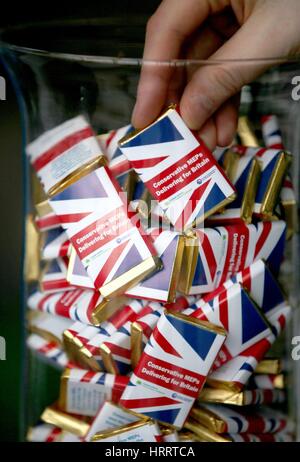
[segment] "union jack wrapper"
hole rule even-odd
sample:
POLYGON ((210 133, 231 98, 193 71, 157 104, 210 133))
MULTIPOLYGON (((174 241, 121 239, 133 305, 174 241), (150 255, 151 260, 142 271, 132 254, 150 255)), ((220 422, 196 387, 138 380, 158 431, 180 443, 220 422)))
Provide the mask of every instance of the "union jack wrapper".
POLYGON ((260 177, 260 164, 256 157, 245 154, 244 156, 238 157, 233 169, 230 169, 228 175, 237 191, 237 198, 222 211, 208 218, 210 224, 211 223, 221 225, 247 223, 251 223, 255 199, 260 177))
POLYGON ((156 422, 150 420, 146 421, 141 419, 140 421, 136 422, 112 429, 96 433, 92 438, 92 442, 120 442, 124 443, 141 442, 154 442, 156 443, 161 441, 161 436, 159 432, 159 428, 156 422))
POLYGON ((52 366, 57 369, 61 370, 66 368, 69 362, 68 356, 66 354, 58 343, 51 341, 49 341, 35 334, 32 334, 27 337, 26 344, 30 351, 36 355, 44 362, 52 366))
POLYGON ((237 283, 224 290, 218 295, 213 298, 210 303, 206 303, 194 311, 190 316, 201 320, 208 321, 213 324, 223 327, 227 333, 227 337, 221 349, 213 366, 216 369, 240 354, 242 354, 250 348, 256 346, 257 353, 260 353, 259 347, 261 340, 271 337, 272 333, 270 326, 262 311, 258 309, 243 287, 237 283))
POLYGON ((127 425, 133 422, 141 421, 141 415, 136 414, 121 407, 110 401, 105 401, 100 407, 97 412, 93 421, 92 422, 88 432, 85 436, 84 441, 90 441, 93 436, 98 432, 105 430, 112 429, 121 426, 127 425))
POLYGON ((45 293, 53 293, 63 291, 73 290, 77 288, 71 285, 67 280, 67 275, 68 261, 69 261, 67 257, 59 257, 46 263, 44 270, 42 272, 40 280, 40 290, 45 293))
POLYGON ((87 432, 90 426, 91 421, 91 417, 75 414, 70 414, 63 411, 58 408, 57 403, 56 404, 46 407, 41 416, 40 419, 44 422, 48 424, 53 425, 63 430, 71 433, 77 436, 82 439, 87 432))
POLYGON ((32 142, 26 146, 26 151, 31 163, 37 174, 47 194, 53 194, 61 186, 63 182, 67 182, 73 176, 82 168, 92 164, 100 164, 105 162, 100 146, 94 133, 91 127, 87 121, 83 116, 77 116, 52 129, 48 130, 32 142))
POLYGON ((194 222, 202 222, 205 218, 218 210, 234 199, 235 195, 235 190, 218 165, 211 153, 201 141, 186 126, 175 107, 173 105, 153 123, 144 129, 133 132, 118 142, 122 152, 129 160, 131 165, 149 190, 153 198, 158 201, 164 213, 177 230, 192 228, 194 222))
POLYGON ((39 313, 39 315, 34 317, 29 320, 29 324, 28 328, 30 332, 34 333, 42 337, 50 342, 55 342, 61 347, 63 343, 63 335, 64 331, 70 328, 73 324, 71 320, 62 317, 50 315, 46 313, 39 313))
POLYGON ((238 392, 227 390, 216 389, 210 388, 204 388, 201 392, 198 398, 198 401, 201 405, 203 402, 212 403, 217 403, 238 406, 262 405, 277 404, 283 403, 286 399, 286 395, 284 391, 276 389, 272 390, 263 390, 259 389, 253 390, 245 390, 238 392))
MULTIPOLYGON (((257 229, 252 223, 248 225, 233 225, 224 227, 210 228, 205 228, 202 230, 195 230, 195 242, 187 242, 190 253, 191 251, 192 269, 186 271, 187 278, 182 277, 179 287, 182 292, 192 295, 200 294, 210 292, 236 273, 253 262, 257 237, 257 229), (194 252, 196 252, 196 259, 195 257, 194 252)), ((189 262, 182 265, 184 273, 189 262)))
POLYGON ((276 115, 265 115, 261 117, 261 124, 263 140, 266 147, 274 149, 279 149, 283 150, 284 148, 283 140, 281 131, 279 125, 278 119, 276 115))
POLYGON ((81 261, 74 248, 71 245, 71 249, 69 259, 67 274, 67 280, 73 285, 84 288, 95 289, 94 285, 92 281, 88 275, 81 261))
POLYGON ((123 306, 126 306, 126 299, 121 297, 109 301, 104 299, 97 291, 90 290, 74 289, 76 290, 60 292, 52 294, 45 294, 38 291, 33 293, 28 299, 28 307, 33 310, 46 312, 50 314, 57 315, 87 324, 99 325, 103 321, 112 316, 112 314, 123 306))
POLYGON ((125 388, 130 378, 123 376, 118 376, 104 373, 100 373, 79 369, 73 368, 65 370, 61 377, 59 401, 58 404, 60 409, 67 412, 80 415, 95 416, 100 406, 107 400, 117 403, 125 388))
POLYGON ((178 428, 182 427, 194 402, 203 386, 210 369, 226 337, 224 330, 220 328, 198 320, 187 317, 180 313, 165 312, 161 316, 148 342, 138 365, 131 376, 130 381, 121 398, 120 404, 127 408, 178 428))
POLYGON ((90 214, 71 226, 67 230, 71 242, 95 286, 104 297, 108 298, 125 292, 129 287, 133 286, 156 269, 159 264, 151 238, 141 231, 129 216, 127 206, 123 203, 119 188, 112 179, 107 168, 99 168, 94 174, 98 184, 103 186, 106 192, 105 199, 98 201, 98 211, 90 214))
POLYGON ((257 433, 261 434, 270 433, 275 433, 283 431, 293 432, 293 426, 291 421, 287 416, 276 410, 265 407, 259 407, 259 409, 240 409, 236 407, 232 407, 218 404, 208 404, 205 403, 193 408, 190 414, 192 418, 209 429, 218 433, 231 433, 235 434, 246 433, 257 433))
POLYGON ((42 259, 46 260, 50 260, 55 259, 61 257, 65 257, 69 255, 70 251, 70 242, 66 233, 62 228, 57 228, 49 230, 44 236, 42 251, 42 259))
POLYGON ((289 433, 284 431, 285 432, 281 432, 273 434, 247 434, 249 433, 241 434, 229 434, 223 435, 227 438, 232 442, 263 442, 267 443, 278 442, 293 442, 294 440, 293 436, 289 433))
POLYGON ((108 160, 108 165, 114 177, 115 177, 122 188, 127 191, 128 187, 128 182, 130 182, 130 172, 133 170, 127 158, 122 152, 119 147, 118 143, 123 137, 127 135, 133 130, 133 126, 130 124, 115 130, 112 130, 107 133, 99 135, 98 138, 101 148, 108 160))
MULTIPOLYGON (((208 294, 206 294, 193 305, 193 308, 199 308, 205 305, 205 303, 209 303, 213 309, 214 305, 214 299, 223 295, 226 297, 226 290, 236 283, 240 283, 249 294, 251 298, 264 314, 270 323, 275 322, 274 328, 276 329, 277 325, 278 319, 277 315, 279 311, 286 312, 287 311, 288 304, 284 295, 278 283, 263 260, 259 260, 238 273, 214 291, 208 294)), ((276 330, 273 333, 277 334, 276 330)))
MULTIPOLYGON (((114 334, 121 330, 126 337, 127 335, 126 323, 133 322, 138 316, 148 312, 148 308, 143 306, 143 304, 137 300, 130 301, 120 310, 107 321, 101 324, 99 333, 89 340, 80 351, 81 359, 87 366, 93 370, 103 370, 104 366, 101 348, 103 342, 110 341, 114 334)), ((115 373, 116 369, 109 369, 109 372, 113 371, 115 373)))
POLYGON ((246 225, 235 225, 213 228, 207 228, 195 231, 195 241, 187 248, 191 254, 190 265, 194 267, 191 270, 187 267, 188 261, 184 259, 182 267, 184 271, 179 284, 179 288, 182 292, 192 294, 200 294, 209 293, 225 281, 254 262, 259 259, 264 259, 274 274, 278 274, 283 255, 285 244, 286 225, 284 221, 279 221, 275 222, 259 222, 256 226, 252 224, 246 225), (196 260, 194 253, 196 251, 196 260))
POLYGON ((251 389, 255 388, 266 389, 285 389, 286 386, 284 374, 256 374, 251 376, 248 383, 247 384, 247 388, 251 389))
POLYGON ((42 232, 61 227, 61 223, 59 219, 54 212, 50 205, 48 200, 38 203, 35 207, 37 212, 37 216, 35 218, 35 223, 40 232, 42 232))
POLYGON ((135 363, 131 361, 136 358, 137 353, 136 349, 140 353, 142 346, 142 340, 139 336, 140 343, 139 345, 140 349, 137 348, 137 341, 133 327, 137 325, 139 328, 143 327, 147 332, 149 338, 163 310, 163 308, 157 303, 152 302, 146 305, 137 317, 135 321, 129 321, 125 324, 106 341, 100 346, 101 355, 104 363, 105 371, 116 374, 127 374, 135 363))
POLYGON ((27 434, 26 439, 29 442, 41 442, 49 443, 53 442, 57 443, 61 442, 65 443, 70 442, 81 442, 81 439, 77 436, 69 432, 64 431, 61 429, 52 425, 44 423, 42 423, 32 427, 30 427, 27 434))
POLYGON ((265 219, 271 219, 273 216, 275 207, 279 198, 281 188, 288 169, 291 163, 292 157, 288 152, 279 149, 261 148, 248 148, 244 146, 236 146, 232 149, 241 155, 255 156, 260 161, 261 167, 261 175, 256 195, 254 207, 254 214, 258 217, 265 219))
POLYGON ((163 311, 162 307, 155 303, 149 304, 153 310, 152 312, 141 317, 131 324, 131 364, 133 369, 138 365, 144 349, 151 336, 152 333, 163 311))
POLYGON ((176 291, 180 274, 181 267, 184 248, 184 237, 177 232, 170 230, 165 230, 161 228, 153 228, 146 231, 153 239, 153 243, 159 257, 162 262, 163 267, 161 270, 127 291, 126 294, 131 297, 138 298, 147 299, 164 303, 174 302, 176 296, 176 291))

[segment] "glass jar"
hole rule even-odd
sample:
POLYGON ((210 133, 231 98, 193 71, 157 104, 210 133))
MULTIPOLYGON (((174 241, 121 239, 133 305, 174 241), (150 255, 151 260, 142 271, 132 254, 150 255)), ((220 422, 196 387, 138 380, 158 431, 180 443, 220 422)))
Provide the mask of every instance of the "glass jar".
MULTIPOLYGON (((24 179, 24 227, 27 231, 24 240, 26 246, 22 292, 24 333, 28 320, 26 309, 28 296, 37 282, 36 252, 39 241, 28 221, 35 213, 35 205, 44 200, 45 196, 29 164, 25 151, 27 145, 45 132, 54 128, 71 118, 80 115, 87 117, 96 133, 101 134, 129 124, 136 97, 136 91, 142 64, 142 55, 144 35, 144 18, 132 18, 124 24, 120 19, 102 18, 103 19, 45 24, 7 30, 2 34, 1 53, 6 68, 12 80, 18 98, 23 128, 23 141, 22 164, 24 179)), ((244 88, 242 95, 241 113, 248 116, 258 131, 260 127, 260 115, 277 114, 286 149, 293 153, 293 167, 290 173, 293 181, 296 198, 299 198, 300 104, 293 94, 297 83, 295 79, 300 72, 300 66, 298 61, 285 63, 279 59, 270 71, 266 72, 261 78, 244 88)), ((281 279, 288 290, 290 302, 293 308, 292 320, 283 340, 278 344, 274 354, 284 355, 288 381, 289 394, 288 405, 290 415, 297 421, 299 441, 300 403, 299 397, 300 381, 300 363, 291 359, 291 338, 300 334, 299 301, 299 246, 298 233, 287 243, 285 260, 282 266, 281 279)), ((37 356, 28 352, 24 341, 23 382, 24 386, 23 411, 24 430, 37 422, 45 406, 51 404, 58 396, 59 377, 61 372, 48 365, 37 356)), ((234 63, 182 60, 143 64, 154 66, 167 66, 174 70, 174 80, 178 69, 187 72, 201 66, 226 66, 234 63)), ((233 66, 258 66, 258 62, 236 60, 233 66)))

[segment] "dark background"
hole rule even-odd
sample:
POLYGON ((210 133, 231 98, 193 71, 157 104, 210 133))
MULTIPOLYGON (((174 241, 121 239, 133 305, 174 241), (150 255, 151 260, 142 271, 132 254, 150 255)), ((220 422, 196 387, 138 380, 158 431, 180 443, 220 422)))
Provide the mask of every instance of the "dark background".
MULTIPOLYGON (((21 151, 22 141, 19 112, 15 96, 4 69, 0 61, 0 75, 5 77, 7 82, 7 101, 0 101, 0 154, 1 158, 0 177, 1 216, 0 243, 0 335, 6 339, 6 361, 0 361, 0 441, 18 441, 21 427, 23 407, 27 405, 22 398, 22 394, 24 387, 24 377, 22 373, 22 361, 24 356, 22 352, 22 339, 23 331, 21 319, 20 292, 22 273, 22 228, 23 224, 22 172, 21 151)), ((125 22, 128 15, 139 14, 152 15, 160 1, 154 0, 135 1, 115 0, 93 2, 85 0, 84 5, 66 1, 54 2, 43 2, 39 8, 37 3, 23 2, 6 2, 5 6, 0 15, 0 28, 45 20, 83 18, 110 16, 114 15, 124 17, 125 22)))

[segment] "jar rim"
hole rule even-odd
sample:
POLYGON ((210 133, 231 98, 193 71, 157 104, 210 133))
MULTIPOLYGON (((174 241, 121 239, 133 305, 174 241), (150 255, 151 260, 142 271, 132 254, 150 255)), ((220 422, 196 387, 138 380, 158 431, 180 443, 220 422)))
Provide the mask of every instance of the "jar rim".
MULTIPOLYGON (((295 57, 283 56, 268 58, 246 58, 224 59, 220 60, 216 59, 183 59, 161 60, 146 60, 141 57, 109 56, 99 54, 80 53, 56 51, 47 50, 43 48, 39 48, 13 43, 13 40, 6 40, 6 34, 18 33, 45 27, 63 27, 99 26, 108 25, 109 21, 113 21, 112 25, 123 26, 122 22, 113 18, 94 18, 90 19, 51 21, 46 21, 34 23, 28 23, 23 25, 10 27, 0 30, 0 49, 21 53, 66 61, 81 62, 104 65, 115 65, 138 66, 146 65, 174 67, 187 67, 197 65, 201 65, 252 64, 258 64, 265 63, 271 65, 278 65, 286 63, 296 63, 300 61, 300 55, 295 57)), ((146 18, 141 16, 137 18, 130 18, 130 24, 126 24, 127 26, 134 25, 142 26, 146 18)))

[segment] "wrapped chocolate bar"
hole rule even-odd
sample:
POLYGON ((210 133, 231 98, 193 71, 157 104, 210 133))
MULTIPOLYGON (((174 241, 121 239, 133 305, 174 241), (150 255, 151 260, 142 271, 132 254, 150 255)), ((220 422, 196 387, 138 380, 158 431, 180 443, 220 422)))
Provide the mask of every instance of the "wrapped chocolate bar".
POLYGON ((194 402, 203 386, 209 371, 225 339, 225 331, 221 328, 186 316, 180 313, 165 312, 161 316, 148 342, 138 365, 131 376, 130 381, 121 398, 120 404, 127 408, 178 428, 182 427, 194 402))
POLYGON ((238 406, 262 405, 277 404, 283 403, 286 399, 286 395, 284 391, 276 389, 272 390, 267 389, 267 390, 258 389, 252 390, 244 390, 239 392, 229 391, 231 390, 215 389, 206 387, 200 392, 198 399, 199 404, 206 403, 217 403, 238 406))
POLYGON ((146 231, 153 239, 153 244, 162 262, 163 269, 141 282, 136 286, 128 290, 126 294, 132 297, 139 298, 148 299, 165 303, 173 302, 176 297, 176 291, 180 274, 182 260, 184 248, 184 237, 177 232, 170 230, 165 230, 161 228, 153 228, 146 231))
POLYGON ((28 442, 49 443, 53 442, 57 443, 62 442, 64 443, 69 442, 81 442, 81 439, 77 436, 69 432, 67 432, 58 427, 48 424, 42 423, 30 428, 27 433, 26 439, 28 442))
MULTIPOLYGON (((80 357, 82 362, 91 369, 96 371, 103 370, 104 366, 101 347, 103 342, 110 341, 112 336, 122 327, 123 336, 119 332, 117 337, 121 340, 125 334, 125 341, 127 342, 126 336, 129 336, 129 332, 125 325, 129 326, 131 324, 126 324, 133 322, 138 316, 149 312, 149 308, 144 306, 140 301, 136 300, 130 301, 120 310, 108 320, 101 324, 101 328, 100 332, 88 341, 80 351, 80 357)), ((116 373, 117 369, 108 365, 109 364, 113 364, 107 361, 106 364, 109 372, 116 373)), ((108 355, 107 358, 111 359, 111 355, 108 355)))
POLYGON ((133 368, 136 363, 138 355, 140 355, 143 349, 143 330, 146 336, 148 335, 147 341, 151 334, 153 329, 157 323, 163 309, 158 303, 151 302, 140 312, 135 321, 131 322, 130 321, 125 324, 107 340, 100 346, 100 350, 106 372, 107 371, 114 374, 127 374, 132 366, 133 368))
POLYGON ((153 330, 157 324, 160 317, 163 311, 163 308, 157 304, 151 302, 151 306, 153 310, 151 313, 147 314, 142 317, 139 317, 136 321, 132 323, 131 328, 131 362, 132 368, 137 367, 141 357, 144 349, 152 334, 153 330))
MULTIPOLYGON (((237 196, 235 200, 228 205, 222 213, 218 213, 209 217, 209 223, 219 225, 247 223, 251 223, 255 199, 260 177, 260 165, 258 159, 250 153, 250 155, 246 153, 244 156, 238 158, 233 168, 228 170, 228 175, 237 191, 237 196)), ((225 156, 230 155, 229 150, 225 156)))
POLYGON ((260 341, 273 335, 269 324, 267 320, 251 299, 243 287, 237 283, 224 290, 212 299, 211 303, 207 303, 195 310, 190 316, 201 320, 208 321, 213 324, 223 327, 227 333, 227 338, 218 355, 213 367, 216 369, 238 355, 242 354, 250 348, 255 348, 260 357, 260 341))
POLYGON ((131 411, 125 409, 110 401, 105 401, 100 407, 97 412, 93 421, 92 422, 88 432, 83 439, 86 441, 90 441, 93 436, 98 432, 105 430, 112 429, 121 426, 127 425, 133 422, 141 421, 142 416, 131 411))
POLYGON ((108 301, 104 299, 97 291, 90 290, 75 289, 77 290, 61 292, 50 294, 46 294, 36 291, 27 299, 28 307, 33 310, 37 310, 68 318, 74 321, 78 320, 86 324, 98 325, 104 320, 111 317, 113 313, 120 309, 122 306, 127 307, 129 302, 126 299, 121 297, 108 301))
POLYGON ((64 258, 59 257, 46 263, 45 267, 41 273, 40 286, 41 291, 48 294, 58 292, 72 290, 76 289, 76 287, 71 285, 67 280, 68 257, 62 257, 64 258))
MULTIPOLYGON (((156 270, 158 266, 158 260, 150 237, 144 234, 131 220, 127 208, 122 199, 122 194, 106 168, 101 168, 79 181, 85 180, 89 183, 91 174, 93 179, 102 190, 102 198, 96 200, 98 211, 90 214, 67 228, 68 235, 75 249, 95 287, 104 297, 109 298, 125 292, 128 288, 135 285, 141 280, 156 270)), ((65 208, 65 203, 69 206, 70 201, 57 200, 56 204, 62 203, 65 208)), ((56 207, 56 213, 60 213, 56 207)))
POLYGON ((193 305, 196 301, 198 297, 192 296, 178 295, 176 299, 173 303, 170 303, 164 304, 164 308, 170 311, 182 311, 193 305))
POLYGON ((252 389, 258 388, 263 389, 285 389, 286 387, 286 382, 284 374, 256 374, 251 376, 248 383, 247 384, 247 388, 252 389))
POLYGON ((43 232, 48 231, 52 229, 59 228, 61 227, 61 223, 59 219, 54 212, 50 205, 48 200, 39 203, 35 206, 37 213, 37 215, 35 219, 35 223, 39 231, 43 232))
POLYGON ((65 183, 77 176, 79 170, 87 169, 94 165, 104 164, 105 160, 96 137, 91 127, 87 121, 83 116, 79 115, 44 133, 32 142, 26 147, 26 151, 31 163, 37 174, 47 194, 52 195, 65 183))
POLYGON ((149 126, 141 130, 132 132, 120 141, 119 145, 123 154, 127 157, 131 165, 136 171, 149 190, 154 199, 158 201, 164 213, 177 230, 187 229, 192 227, 195 222, 200 223, 207 217, 233 200, 235 196, 235 190, 218 165, 211 153, 206 147, 184 123, 175 106, 171 107, 149 126))
POLYGON ((191 236, 186 244, 182 267, 183 268, 179 285, 179 289, 184 293, 195 294, 209 293, 225 281, 257 260, 264 259, 274 274, 278 274, 284 251, 286 226, 284 220, 276 222, 260 222, 256 225, 235 225, 213 228, 206 228, 202 230, 195 230, 194 240, 191 236))
POLYGON ((65 431, 73 434, 81 438, 86 434, 90 426, 91 418, 89 417, 73 414, 72 415, 62 411, 54 403, 54 405, 46 407, 41 416, 41 420, 46 423, 57 427, 65 431))
POLYGON ((127 376, 118 376, 105 373, 98 373, 81 369, 72 368, 65 370, 61 377, 59 401, 58 404, 60 409, 66 412, 80 415, 95 416, 99 408, 105 401, 111 400, 117 404, 129 380, 127 376))
POLYGON ((64 331, 70 328, 73 324, 71 320, 61 317, 57 316, 53 316, 45 313, 40 313, 39 315, 29 320, 29 324, 28 328, 30 332, 34 333, 42 337, 50 342, 54 342, 61 346, 63 342, 63 335, 64 331))
POLYGON ((161 437, 158 426, 155 422, 150 420, 146 421, 141 419, 140 421, 129 424, 109 430, 102 431, 95 434, 92 438, 92 442, 120 442, 124 443, 143 442, 154 442, 156 443, 161 441, 161 437))
POLYGON ((56 258, 69 256, 70 251, 71 249, 70 242, 66 233, 61 227, 49 230, 42 238, 43 243, 42 246, 41 255, 43 260, 51 260, 56 258))
POLYGON ((67 280, 73 285, 84 288, 95 289, 94 285, 92 281, 88 275, 81 261, 74 248, 71 245, 71 248, 68 266, 67 275, 67 280))
POLYGON ((58 343, 51 341, 50 342, 42 337, 36 334, 32 334, 27 337, 26 344, 30 351, 38 357, 44 362, 48 364, 57 369, 61 370, 67 367, 69 360, 67 356, 58 343))
POLYGON ((219 434, 200 424, 191 418, 186 422, 185 427, 194 433, 197 437, 199 442, 216 442, 220 443, 235 442, 289 442, 293 441, 292 435, 285 431, 276 433, 272 433, 256 434, 249 433, 229 434, 230 433, 219 434))
POLYGON ((271 219, 273 216, 275 207, 279 198, 279 196, 283 181, 286 175, 292 159, 292 155, 280 149, 260 148, 248 148, 244 146, 235 146, 233 149, 241 155, 253 155, 260 161, 261 167, 261 175, 255 200, 254 209, 254 214, 258 217, 264 219, 271 219))
POLYGON ((294 426, 289 418, 279 411, 266 407, 260 407, 257 409, 243 409, 217 404, 206 404, 204 403, 192 409, 190 415, 193 419, 216 433, 264 433, 276 433, 280 431, 285 431, 292 432, 294 426))

